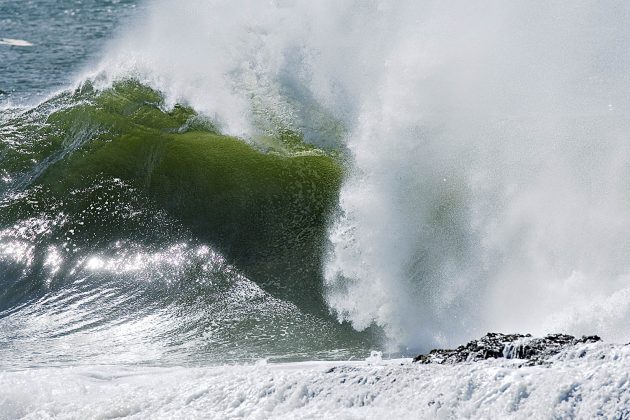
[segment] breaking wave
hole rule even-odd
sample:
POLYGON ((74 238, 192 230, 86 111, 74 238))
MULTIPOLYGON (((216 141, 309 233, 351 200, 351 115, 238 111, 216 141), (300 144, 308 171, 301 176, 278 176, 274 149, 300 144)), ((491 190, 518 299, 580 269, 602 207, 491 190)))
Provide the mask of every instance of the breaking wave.
MULTIPOLYGON (((101 61, 84 72, 75 88, 29 110, 7 110, 2 116, 2 271, 12 284, 0 294, 5 326, 37 302, 54 306, 47 291, 60 289, 59 300, 79 298, 84 276, 93 280, 99 293, 109 293, 90 270, 112 269, 122 280, 136 261, 147 278, 161 278, 165 266, 169 275, 159 306, 176 299, 168 287, 194 288, 183 300, 195 306, 210 292, 212 305, 227 305, 204 270, 227 272, 229 287, 252 287, 249 324, 238 336, 250 344, 265 336, 271 344, 287 330, 289 337, 322 342, 321 348, 366 348, 381 329, 392 349, 450 346, 489 330, 596 333, 611 341, 628 339, 630 226, 628 170, 629 99, 627 5, 604 7, 584 1, 528 2, 347 1, 187 1, 155 0, 142 17, 110 43, 101 61), (280 324, 255 314, 259 305, 273 305, 265 316, 291 308, 280 324), (341 321, 348 321, 360 334, 329 318, 329 309, 341 321)), ((130 293, 116 286, 111 308, 150 307, 147 285, 137 278, 130 293)), ((201 325, 228 325, 230 317, 201 316, 194 333, 203 336, 201 325)), ((215 342, 236 340, 228 328, 216 327, 226 335, 215 342)), ((108 308, 112 322, 122 319, 108 308)))

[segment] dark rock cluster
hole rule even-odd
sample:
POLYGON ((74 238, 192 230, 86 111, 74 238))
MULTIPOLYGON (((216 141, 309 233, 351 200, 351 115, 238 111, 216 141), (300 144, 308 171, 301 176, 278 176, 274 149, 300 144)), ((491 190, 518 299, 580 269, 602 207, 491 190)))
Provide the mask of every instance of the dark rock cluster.
POLYGON ((489 333, 480 339, 472 341, 455 349, 436 349, 425 355, 420 355, 414 358, 414 362, 426 364, 432 363, 443 364, 453 364, 457 363, 484 360, 492 358, 519 359, 526 360, 526 365, 538 365, 543 363, 550 357, 571 346, 583 343, 594 343, 602 340, 597 336, 584 336, 580 338, 564 334, 550 334, 542 338, 534 338, 529 334, 511 334, 489 333))

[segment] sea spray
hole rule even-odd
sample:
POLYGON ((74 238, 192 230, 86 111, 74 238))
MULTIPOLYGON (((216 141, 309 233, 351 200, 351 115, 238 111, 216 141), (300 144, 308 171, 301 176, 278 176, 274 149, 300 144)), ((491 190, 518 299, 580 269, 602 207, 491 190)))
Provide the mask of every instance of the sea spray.
POLYGON ((341 192, 341 215, 330 231, 333 248, 327 268, 328 299, 333 309, 360 329, 373 322, 384 325, 394 343, 410 346, 461 342, 465 337, 493 329, 576 332, 601 331, 610 340, 625 338, 628 305, 620 303, 629 292, 626 281, 629 265, 623 250, 628 248, 628 204, 626 120, 627 100, 619 95, 630 87, 621 77, 619 63, 629 60, 616 43, 608 43, 613 29, 616 37, 628 35, 620 20, 585 3, 539 5, 539 9, 514 2, 508 6, 486 2, 474 5, 417 7, 414 24, 400 25, 400 37, 390 48, 378 83, 374 85, 348 141, 355 168, 341 192))
POLYGON ((619 19, 586 3, 558 3, 527 7, 522 3, 503 4, 486 2, 473 5, 419 7, 411 14, 418 20, 407 25, 400 24, 400 38, 391 45, 378 83, 373 88, 348 141, 356 168, 341 191, 341 216, 331 230, 333 249, 327 269, 328 298, 332 308, 360 329, 372 322, 385 326, 393 342, 407 346, 461 342, 466 336, 497 328, 502 330, 569 331, 581 334, 596 330, 613 340, 627 337, 628 304, 620 303, 629 291, 626 280, 629 266, 624 250, 629 247, 628 234, 627 129, 627 100, 618 94, 629 90, 628 82, 622 79, 620 64, 630 58, 610 36, 628 38, 619 19))

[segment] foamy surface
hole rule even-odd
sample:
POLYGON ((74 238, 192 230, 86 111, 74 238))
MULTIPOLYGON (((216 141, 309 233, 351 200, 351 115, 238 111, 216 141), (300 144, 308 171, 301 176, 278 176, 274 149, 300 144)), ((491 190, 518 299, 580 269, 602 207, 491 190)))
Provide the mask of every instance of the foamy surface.
POLYGON ((408 359, 381 360, 378 356, 355 362, 309 362, 278 364, 229 365, 206 367, 177 367, 103 366, 30 369, 0 373, 0 419, 147 418, 155 419, 172 418, 280 418, 284 419, 325 418, 357 419, 376 418, 630 418, 630 347, 594 344, 577 347, 556 356, 550 366, 519 367, 519 361, 496 360, 447 366, 414 364, 408 359))

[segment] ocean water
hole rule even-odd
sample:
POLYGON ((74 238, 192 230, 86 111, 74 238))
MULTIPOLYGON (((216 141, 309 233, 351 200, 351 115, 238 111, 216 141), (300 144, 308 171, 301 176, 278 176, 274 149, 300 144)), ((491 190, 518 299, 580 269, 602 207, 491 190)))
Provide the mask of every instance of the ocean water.
POLYGON ((3 46, 0 52, 0 89, 6 93, 0 99, 3 103, 9 99, 15 103, 34 103, 45 99, 53 91, 66 88, 73 83, 78 72, 92 61, 98 59, 106 42, 124 22, 141 12, 143 5, 136 1, 120 0, 64 0, 53 2, 42 0, 17 1, 3 0, 0 4, 0 18, 1 38, 22 39, 34 44, 34 48, 23 48, 3 46))
POLYGON ((0 418, 336 417, 377 418, 392 411, 403 417, 628 417, 627 341, 630 334, 630 185, 628 181, 630 92, 628 6, 618 2, 561 1, 545 2, 324 1, 112 0, 0 1, 0 418), (411 365, 408 357, 438 346, 455 346, 488 332, 600 334, 607 343, 560 355, 552 367, 523 368, 497 361, 453 367, 411 365))

